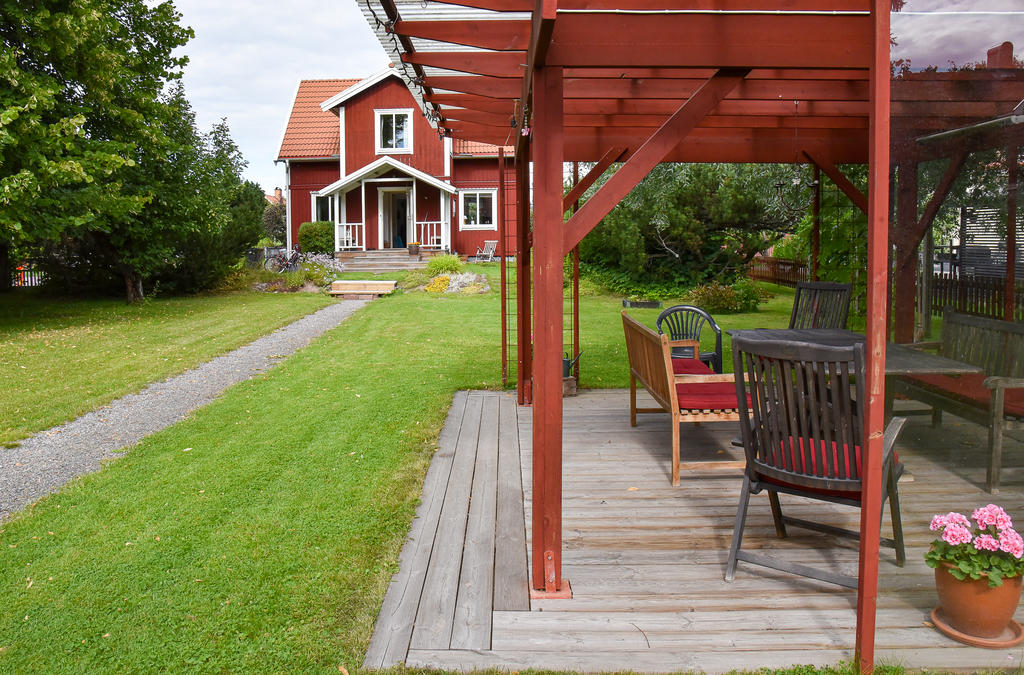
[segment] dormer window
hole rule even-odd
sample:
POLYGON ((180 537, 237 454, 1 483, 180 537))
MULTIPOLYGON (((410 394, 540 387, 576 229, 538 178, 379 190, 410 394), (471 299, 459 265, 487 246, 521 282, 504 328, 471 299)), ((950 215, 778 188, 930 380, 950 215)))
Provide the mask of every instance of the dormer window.
POLYGON ((375 110, 375 142, 377 154, 411 154, 413 150, 413 144, 412 109, 387 109, 383 110, 375 110))

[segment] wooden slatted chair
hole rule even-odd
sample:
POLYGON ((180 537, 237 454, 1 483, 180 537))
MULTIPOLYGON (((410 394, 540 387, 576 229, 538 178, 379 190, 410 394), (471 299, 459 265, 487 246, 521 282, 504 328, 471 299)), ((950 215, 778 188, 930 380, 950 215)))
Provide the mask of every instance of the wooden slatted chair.
POLYGON ((732 374, 717 374, 698 359, 672 359, 672 348, 683 347, 699 351, 699 343, 695 340, 670 340, 668 335, 659 334, 630 317, 623 310, 622 317, 630 369, 630 425, 635 427, 637 413, 670 413, 672 429, 672 458, 671 479, 674 486, 680 485, 680 470, 694 471, 712 469, 718 470, 725 469, 733 470, 743 468, 744 461, 726 460, 680 462, 680 425, 684 422, 694 423, 739 420, 732 374), (655 408, 637 408, 637 385, 638 381, 661 407, 655 408))
POLYGON ((819 328, 846 329, 851 296, 851 286, 847 284, 828 282, 799 282, 796 288, 789 326, 790 329, 810 329, 819 328))
MULTIPOLYGON (((740 425, 746 465, 725 577, 726 581, 732 581, 739 560, 821 580, 856 589, 858 579, 833 572, 741 549, 750 495, 767 491, 777 536, 785 538, 787 524, 834 535, 858 538, 860 533, 825 524, 784 516, 778 495, 788 494, 857 507, 861 506, 862 483, 861 460, 863 428, 857 401, 864 401, 864 346, 832 347, 817 344, 764 340, 737 330, 732 340, 736 389, 741 417, 750 421, 740 425)), ((894 417, 885 431, 883 466, 884 498, 889 500, 894 537, 881 542, 895 549, 897 565, 903 566, 905 557, 897 484, 903 469, 892 449, 905 420, 894 417)))
MULTIPOLYGON (((659 333, 667 333, 671 340, 700 340, 701 332, 706 324, 716 335, 716 345, 714 351, 699 352, 699 359, 711 367, 715 373, 722 373, 723 368, 722 345, 722 331, 711 315, 700 307, 689 305, 676 305, 665 310, 656 318, 656 326, 659 333)), ((672 351, 673 358, 697 358, 693 349, 685 347, 675 347, 672 351)))

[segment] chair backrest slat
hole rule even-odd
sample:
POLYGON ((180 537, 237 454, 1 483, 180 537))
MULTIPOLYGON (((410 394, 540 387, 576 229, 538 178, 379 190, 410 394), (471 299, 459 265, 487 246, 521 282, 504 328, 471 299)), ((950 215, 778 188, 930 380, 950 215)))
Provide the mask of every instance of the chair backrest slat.
POLYGON ((798 282, 789 325, 790 329, 829 328, 846 328, 851 295, 851 285, 829 282, 798 282))
POLYGON ((754 481, 760 476, 818 489, 860 490, 862 423, 856 401, 862 398, 863 362, 863 345, 841 347, 767 340, 737 330, 733 337, 734 373, 747 373, 747 382, 737 376, 737 399, 742 419, 750 418, 750 425, 741 425, 748 471, 754 481), (747 411, 748 388, 752 408, 747 411))

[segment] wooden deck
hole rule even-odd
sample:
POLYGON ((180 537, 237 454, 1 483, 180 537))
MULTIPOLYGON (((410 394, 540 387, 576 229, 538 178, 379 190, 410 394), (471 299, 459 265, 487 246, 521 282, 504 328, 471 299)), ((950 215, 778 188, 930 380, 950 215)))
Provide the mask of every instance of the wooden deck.
MULTIPOLYGON (((723 574, 740 486, 738 474, 684 478, 681 488, 669 485, 671 434, 665 416, 642 416, 636 429, 628 426, 628 391, 591 389, 564 401, 564 572, 575 594, 571 600, 530 601, 527 586, 529 524, 531 409, 516 407, 513 395, 491 392, 457 393, 425 482, 422 502, 383 605, 364 665, 375 669, 399 663, 457 670, 474 668, 722 672, 803 664, 826 665, 853 658, 856 595, 853 591, 741 563, 734 583, 725 583, 723 574)), ((966 511, 994 500, 1024 519, 1024 478, 1006 470, 1003 492, 995 498, 984 492, 986 430, 948 416, 941 430, 932 430, 924 417, 912 418, 899 441, 900 455, 913 477, 900 485, 908 552, 907 567, 896 568, 892 550, 881 550, 876 657, 879 663, 931 669, 1014 669, 1022 665, 1023 650, 986 650, 964 646, 941 635, 927 621, 935 600, 933 573, 921 559, 932 537, 926 526, 935 512, 966 511)), ((856 574, 856 544, 790 528, 790 539, 775 538, 766 496, 752 497, 744 547, 768 549, 791 560, 836 566, 856 574)), ((736 424, 683 425, 683 455, 691 459, 739 452, 729 446, 736 424)), ((782 497, 785 510, 856 528, 859 515, 854 509, 782 497)), ((1009 440, 1003 466, 1024 466, 1024 442, 1009 440)))

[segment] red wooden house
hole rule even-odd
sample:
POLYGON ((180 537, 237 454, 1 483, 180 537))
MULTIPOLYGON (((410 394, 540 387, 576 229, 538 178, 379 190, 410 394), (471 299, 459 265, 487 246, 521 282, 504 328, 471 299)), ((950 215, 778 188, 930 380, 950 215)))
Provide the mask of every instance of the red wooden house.
MULTIPOLYGON (((277 161, 286 164, 287 246, 297 243, 299 225, 310 220, 334 222, 336 252, 408 247, 409 242, 418 242, 422 248, 472 254, 488 240, 498 240, 498 215, 499 147, 488 144, 442 137, 426 117, 395 69, 388 68, 364 79, 301 80, 283 136, 277 161)), ((506 223, 514 223, 514 181, 505 192, 506 223)))

